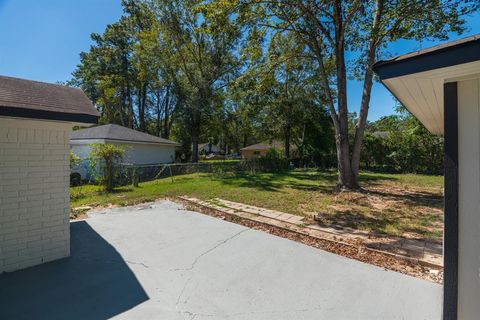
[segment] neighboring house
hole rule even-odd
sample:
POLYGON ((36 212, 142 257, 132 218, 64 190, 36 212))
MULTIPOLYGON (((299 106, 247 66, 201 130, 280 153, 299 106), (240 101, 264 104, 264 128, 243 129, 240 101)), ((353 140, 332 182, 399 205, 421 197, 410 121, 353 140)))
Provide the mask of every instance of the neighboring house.
MULTIPOLYGON (((88 159, 93 144, 115 144, 125 149, 125 154, 122 162, 134 165, 152 165, 166 163, 171 163, 175 161, 175 147, 180 146, 176 142, 155 136, 141 132, 115 124, 110 124, 90 128, 73 131, 70 136, 70 149, 81 159, 88 159)), ((87 161, 82 161, 80 165, 73 170, 80 174, 82 179, 91 179, 91 174, 90 167, 87 161)))
POLYGON ((98 113, 86 95, 79 89, 58 85, 0 76, 0 273, 9 272, 70 256, 70 216, 69 179, 70 174, 69 159, 69 137, 72 126, 97 124, 98 113))
POLYGON ((443 319, 479 319, 480 311, 480 184, 480 34, 376 63, 373 68, 382 82, 395 96, 431 133, 443 136, 445 148, 444 175, 444 256, 443 319))
MULTIPOLYGON (((241 149, 240 150, 241 155, 242 159, 252 159, 260 156, 264 156, 267 154, 268 150, 274 148, 283 154, 285 149, 284 143, 278 140, 274 140, 270 143, 260 143, 248 146, 241 149)), ((297 147, 293 144, 290 144, 290 152, 292 153, 297 151, 297 147)))
POLYGON ((387 139, 389 136, 389 132, 387 131, 376 131, 372 133, 373 136, 380 139, 387 139))
POLYGON ((208 155, 213 153, 214 154, 219 154, 221 151, 220 147, 219 147, 216 145, 209 143, 203 143, 198 145, 198 153, 202 155, 208 155))
POLYGON ((264 156, 268 153, 266 152, 273 147, 272 145, 263 143, 259 143, 257 144, 251 145, 241 149, 240 150, 242 158, 247 160, 259 157, 260 156, 264 156))

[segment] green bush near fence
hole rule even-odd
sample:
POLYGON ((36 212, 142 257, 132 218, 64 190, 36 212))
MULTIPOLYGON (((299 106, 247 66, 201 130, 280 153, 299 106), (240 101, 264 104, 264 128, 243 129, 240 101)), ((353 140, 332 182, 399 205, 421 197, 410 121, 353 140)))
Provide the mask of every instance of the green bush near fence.
POLYGON ((289 159, 287 159, 282 155, 280 151, 274 148, 270 148, 267 152, 265 156, 259 157, 258 161, 259 163, 259 167, 260 171, 269 172, 284 172, 288 170, 289 166, 289 159))
POLYGON ((125 151, 124 149, 116 145, 112 144, 93 144, 91 148, 90 157, 89 161, 90 161, 92 171, 95 176, 95 180, 100 183, 104 187, 106 191, 113 191, 118 173, 118 170, 116 170, 116 166, 123 158, 125 151))

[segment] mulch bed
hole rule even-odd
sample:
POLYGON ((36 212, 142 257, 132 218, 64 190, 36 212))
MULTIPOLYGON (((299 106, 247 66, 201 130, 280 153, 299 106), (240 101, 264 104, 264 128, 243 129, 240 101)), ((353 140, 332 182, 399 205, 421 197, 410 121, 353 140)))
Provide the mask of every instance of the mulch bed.
POLYGON ((357 247, 350 245, 320 239, 303 234, 267 224, 259 222, 255 222, 238 216, 225 213, 217 210, 194 204, 178 198, 174 200, 181 203, 188 209, 192 210, 227 221, 245 226, 249 228, 263 231, 281 237, 285 238, 336 254, 380 267, 437 283, 443 284, 443 270, 436 270, 402 259, 398 259, 393 256, 379 252, 368 251, 361 247, 357 247))

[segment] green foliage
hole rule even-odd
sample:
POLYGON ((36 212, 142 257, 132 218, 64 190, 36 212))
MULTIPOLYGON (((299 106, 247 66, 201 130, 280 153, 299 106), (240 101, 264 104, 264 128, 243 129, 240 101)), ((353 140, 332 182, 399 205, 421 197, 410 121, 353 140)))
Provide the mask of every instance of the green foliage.
MULTIPOLYGON (((181 153, 197 161, 196 144, 209 141, 233 152, 258 141, 279 140, 299 151, 297 155, 285 148, 285 155, 301 165, 335 166, 337 149, 351 176, 359 176, 355 170, 367 117, 373 76, 371 66, 380 56, 388 56, 386 49, 389 43, 401 39, 447 38, 450 32, 461 33, 465 29, 463 17, 478 8, 478 0, 391 0, 357 1, 321 0, 310 1, 188 0, 121 0, 124 14, 101 33, 91 35, 92 45, 87 52, 83 52, 70 84, 81 87, 98 107, 101 114, 100 123, 115 123, 181 142, 181 153), (364 81, 359 117, 351 121, 347 97, 346 80, 348 76, 364 81)), ((433 141, 396 137, 395 143, 405 144, 412 153, 430 154, 434 157, 433 141)), ((406 165, 408 152, 395 149, 388 153, 389 167, 416 169, 406 165)), ((375 145, 379 143, 367 133, 366 144, 375 145)), ((379 151, 367 146, 371 151, 366 159, 375 158, 379 151)))
POLYGON ((69 152, 70 168, 71 169, 75 167, 80 161, 80 159, 71 149, 69 152))
POLYGON ((411 115, 407 113, 399 115, 385 117, 373 123, 368 126, 364 145, 362 151, 362 163, 367 169, 371 169, 394 172, 424 173, 443 174, 443 139, 429 133, 421 123, 411 115))
MULTIPOLYGON (((347 1, 335 0, 285 1, 213 0, 208 2, 213 16, 219 13, 230 14, 230 18, 243 26, 251 35, 253 49, 248 56, 255 64, 258 58, 262 40, 270 41, 271 46, 275 44, 277 38, 293 33, 297 39, 297 48, 305 48, 302 56, 316 65, 315 72, 322 85, 316 100, 328 107, 335 129, 335 136, 339 173, 339 187, 350 189, 359 188, 358 181, 362 142, 367 122, 373 78, 372 66, 379 56, 388 55, 385 49, 389 43, 402 39, 447 38, 450 32, 461 33, 466 29, 463 16, 478 9, 480 3, 476 0, 423 0, 417 1, 403 0, 347 1), (349 121, 349 109, 347 93, 347 79, 350 75, 363 82, 361 93, 358 118, 356 124, 349 121)), ((273 88, 277 77, 270 76, 269 88, 273 88)), ((269 51, 270 56, 263 59, 275 58, 275 51, 269 51)), ((281 114, 288 116, 288 109, 281 114)), ((289 106, 286 101, 280 106, 289 106)), ((281 117, 278 122, 282 124, 281 117)))
POLYGON ((285 171, 289 169, 289 159, 284 157, 278 149, 274 148, 270 148, 267 152, 265 156, 258 157, 258 162, 260 167, 262 171, 269 172, 281 172, 285 171))
POLYGON ((91 169, 95 176, 98 180, 104 187, 106 191, 113 191, 117 171, 115 169, 115 165, 119 163, 123 158, 125 151, 122 147, 114 144, 94 144, 91 146, 91 150, 89 158, 91 169))

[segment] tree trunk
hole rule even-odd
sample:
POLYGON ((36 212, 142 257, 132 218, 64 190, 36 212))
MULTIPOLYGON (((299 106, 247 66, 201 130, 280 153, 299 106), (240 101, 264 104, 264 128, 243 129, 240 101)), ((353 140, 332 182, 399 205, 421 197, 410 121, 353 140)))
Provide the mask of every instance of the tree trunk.
POLYGON ((161 131, 161 94, 160 89, 158 89, 155 94, 157 99, 156 100, 156 110, 157 114, 156 121, 156 135, 160 137, 161 131))
POLYGON ((366 126, 373 82, 373 72, 372 67, 375 61, 377 47, 378 36, 383 9, 383 0, 377 0, 376 4, 376 8, 370 41, 367 54, 367 64, 365 74, 359 118, 356 126, 352 156, 352 170, 356 180, 358 180, 362 145, 366 126))
POLYGON ((285 128, 284 141, 284 154, 285 158, 289 159, 290 157, 290 142, 291 128, 289 123, 288 122, 285 128))
POLYGON ((191 119, 190 126, 191 126, 192 150, 192 161, 193 163, 197 163, 199 159, 199 155, 198 148, 199 141, 201 128, 201 114, 199 110, 193 109, 190 115, 191 119))
POLYGON ((169 127, 170 109, 170 90, 169 86, 167 86, 165 99, 164 116, 164 123, 162 136, 163 138, 168 139, 169 137, 169 133, 170 125, 169 127))
POLYGON ((199 159, 198 155, 198 151, 199 137, 197 136, 193 136, 192 134, 192 161, 193 163, 197 163, 199 159))
POLYGON ((141 85, 139 101, 139 125, 140 131, 145 132, 146 130, 145 112, 146 106, 146 100, 147 84, 145 83, 141 85))
POLYGON ((133 105, 133 101, 129 84, 127 84, 127 88, 126 93, 127 91, 128 112, 128 116, 129 124, 128 122, 129 128, 134 129, 134 118, 133 105))
POLYGON ((338 167, 338 180, 337 189, 358 189, 359 187, 356 177, 353 173, 350 160, 350 149, 348 137, 348 116, 347 93, 347 86, 346 69, 345 56, 344 37, 343 14, 341 6, 341 2, 337 0, 334 5, 335 27, 335 46, 337 91, 338 101, 338 125, 336 128, 336 140, 338 167))

